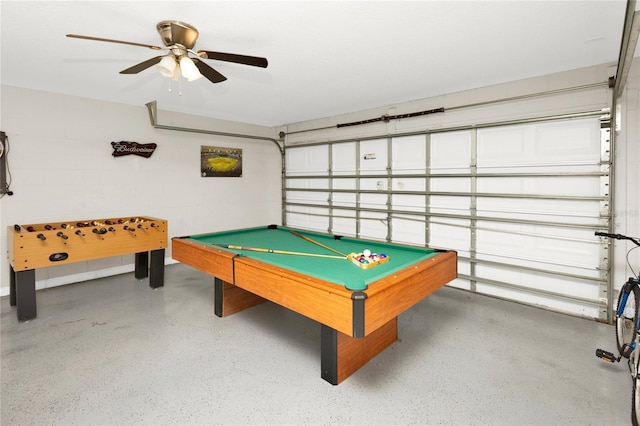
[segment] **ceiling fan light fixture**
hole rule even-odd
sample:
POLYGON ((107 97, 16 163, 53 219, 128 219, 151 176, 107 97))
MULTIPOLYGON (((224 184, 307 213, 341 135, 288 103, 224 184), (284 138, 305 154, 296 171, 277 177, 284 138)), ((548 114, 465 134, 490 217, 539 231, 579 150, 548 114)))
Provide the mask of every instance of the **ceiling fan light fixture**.
POLYGON ((166 77, 173 78, 177 67, 175 59, 171 54, 162 58, 156 67, 161 74, 166 77))
POLYGON ((178 21, 169 20, 158 23, 157 28, 165 47, 120 40, 73 34, 67 34, 67 37, 137 46, 158 50, 168 51, 168 54, 160 54, 121 71, 120 74, 135 74, 155 66, 163 76, 178 81, 183 77, 189 81, 193 81, 204 77, 212 83, 224 82, 227 78, 201 59, 208 59, 235 63, 263 68, 267 68, 268 62, 266 58, 260 57, 204 50, 193 51, 199 32, 191 25, 178 21), (188 54, 195 55, 191 59, 188 54))
POLYGON ((189 82, 194 81, 202 77, 203 77, 196 66, 192 59, 186 56, 182 56, 180 59, 180 65, 182 76, 186 78, 189 82))

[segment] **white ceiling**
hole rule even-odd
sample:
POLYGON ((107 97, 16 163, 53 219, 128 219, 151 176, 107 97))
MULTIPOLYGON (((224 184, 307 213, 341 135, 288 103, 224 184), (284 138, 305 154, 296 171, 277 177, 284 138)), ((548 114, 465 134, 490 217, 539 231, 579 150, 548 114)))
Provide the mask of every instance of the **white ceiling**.
POLYGON ((1 80, 3 84, 140 106, 157 99, 159 109, 270 126, 274 126, 382 106, 551 73, 618 61, 626 4, 626 0, 574 1, 236 1, 1 1, 1 80), (121 75, 119 71, 159 54, 154 50, 135 46, 67 38, 64 34, 71 33, 163 46, 155 26, 161 20, 181 20, 194 26, 201 32, 194 48, 266 57, 270 61, 267 69, 210 60, 205 61, 229 79, 214 85, 204 78, 190 83, 183 79, 180 84, 163 77, 152 67, 136 75, 121 75))

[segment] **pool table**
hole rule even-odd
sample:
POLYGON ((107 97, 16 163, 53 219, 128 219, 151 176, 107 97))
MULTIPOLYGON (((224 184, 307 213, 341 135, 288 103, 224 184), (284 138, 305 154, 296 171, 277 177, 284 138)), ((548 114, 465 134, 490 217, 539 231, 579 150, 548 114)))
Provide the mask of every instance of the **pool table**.
POLYGON ((172 255, 173 259, 214 276, 214 311, 217 316, 227 316, 268 300, 321 323, 321 377, 335 386, 344 380, 383 350, 397 340, 397 316, 455 278, 457 274, 457 252, 337 236, 274 225, 172 238, 172 255), (344 256, 354 253, 361 253, 366 250, 387 255, 388 261, 366 269, 355 264, 344 256))

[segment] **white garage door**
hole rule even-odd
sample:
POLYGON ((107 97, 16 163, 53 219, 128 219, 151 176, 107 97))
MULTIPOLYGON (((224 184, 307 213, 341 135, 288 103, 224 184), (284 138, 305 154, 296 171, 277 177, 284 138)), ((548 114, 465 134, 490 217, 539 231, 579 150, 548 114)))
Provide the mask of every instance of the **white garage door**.
POLYGON ((449 131, 427 132, 387 138, 332 142, 286 148, 285 220, 288 226, 389 241, 457 250, 459 257, 459 278, 450 285, 481 293, 587 317, 608 319, 605 251, 593 231, 607 229, 609 224, 609 124, 598 117, 533 121, 521 124, 495 125, 449 131))

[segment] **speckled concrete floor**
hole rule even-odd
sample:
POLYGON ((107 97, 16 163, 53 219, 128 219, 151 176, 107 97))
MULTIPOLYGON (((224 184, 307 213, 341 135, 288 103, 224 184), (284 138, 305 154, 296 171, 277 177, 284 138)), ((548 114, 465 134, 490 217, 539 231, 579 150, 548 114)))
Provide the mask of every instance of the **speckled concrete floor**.
POLYGON ((443 288, 399 317, 399 340, 337 387, 320 379, 320 325, 270 302, 221 320, 213 314, 213 278, 181 264, 167 265, 164 289, 150 290, 147 280, 136 281, 131 273, 37 292, 38 319, 19 324, 6 296, 1 301, 1 425, 68 425, 137 424, 160 425, 205 424, 452 424, 626 425, 630 423, 630 380, 626 364, 609 364, 594 358, 595 347, 614 348, 613 327, 447 288, 443 288))

